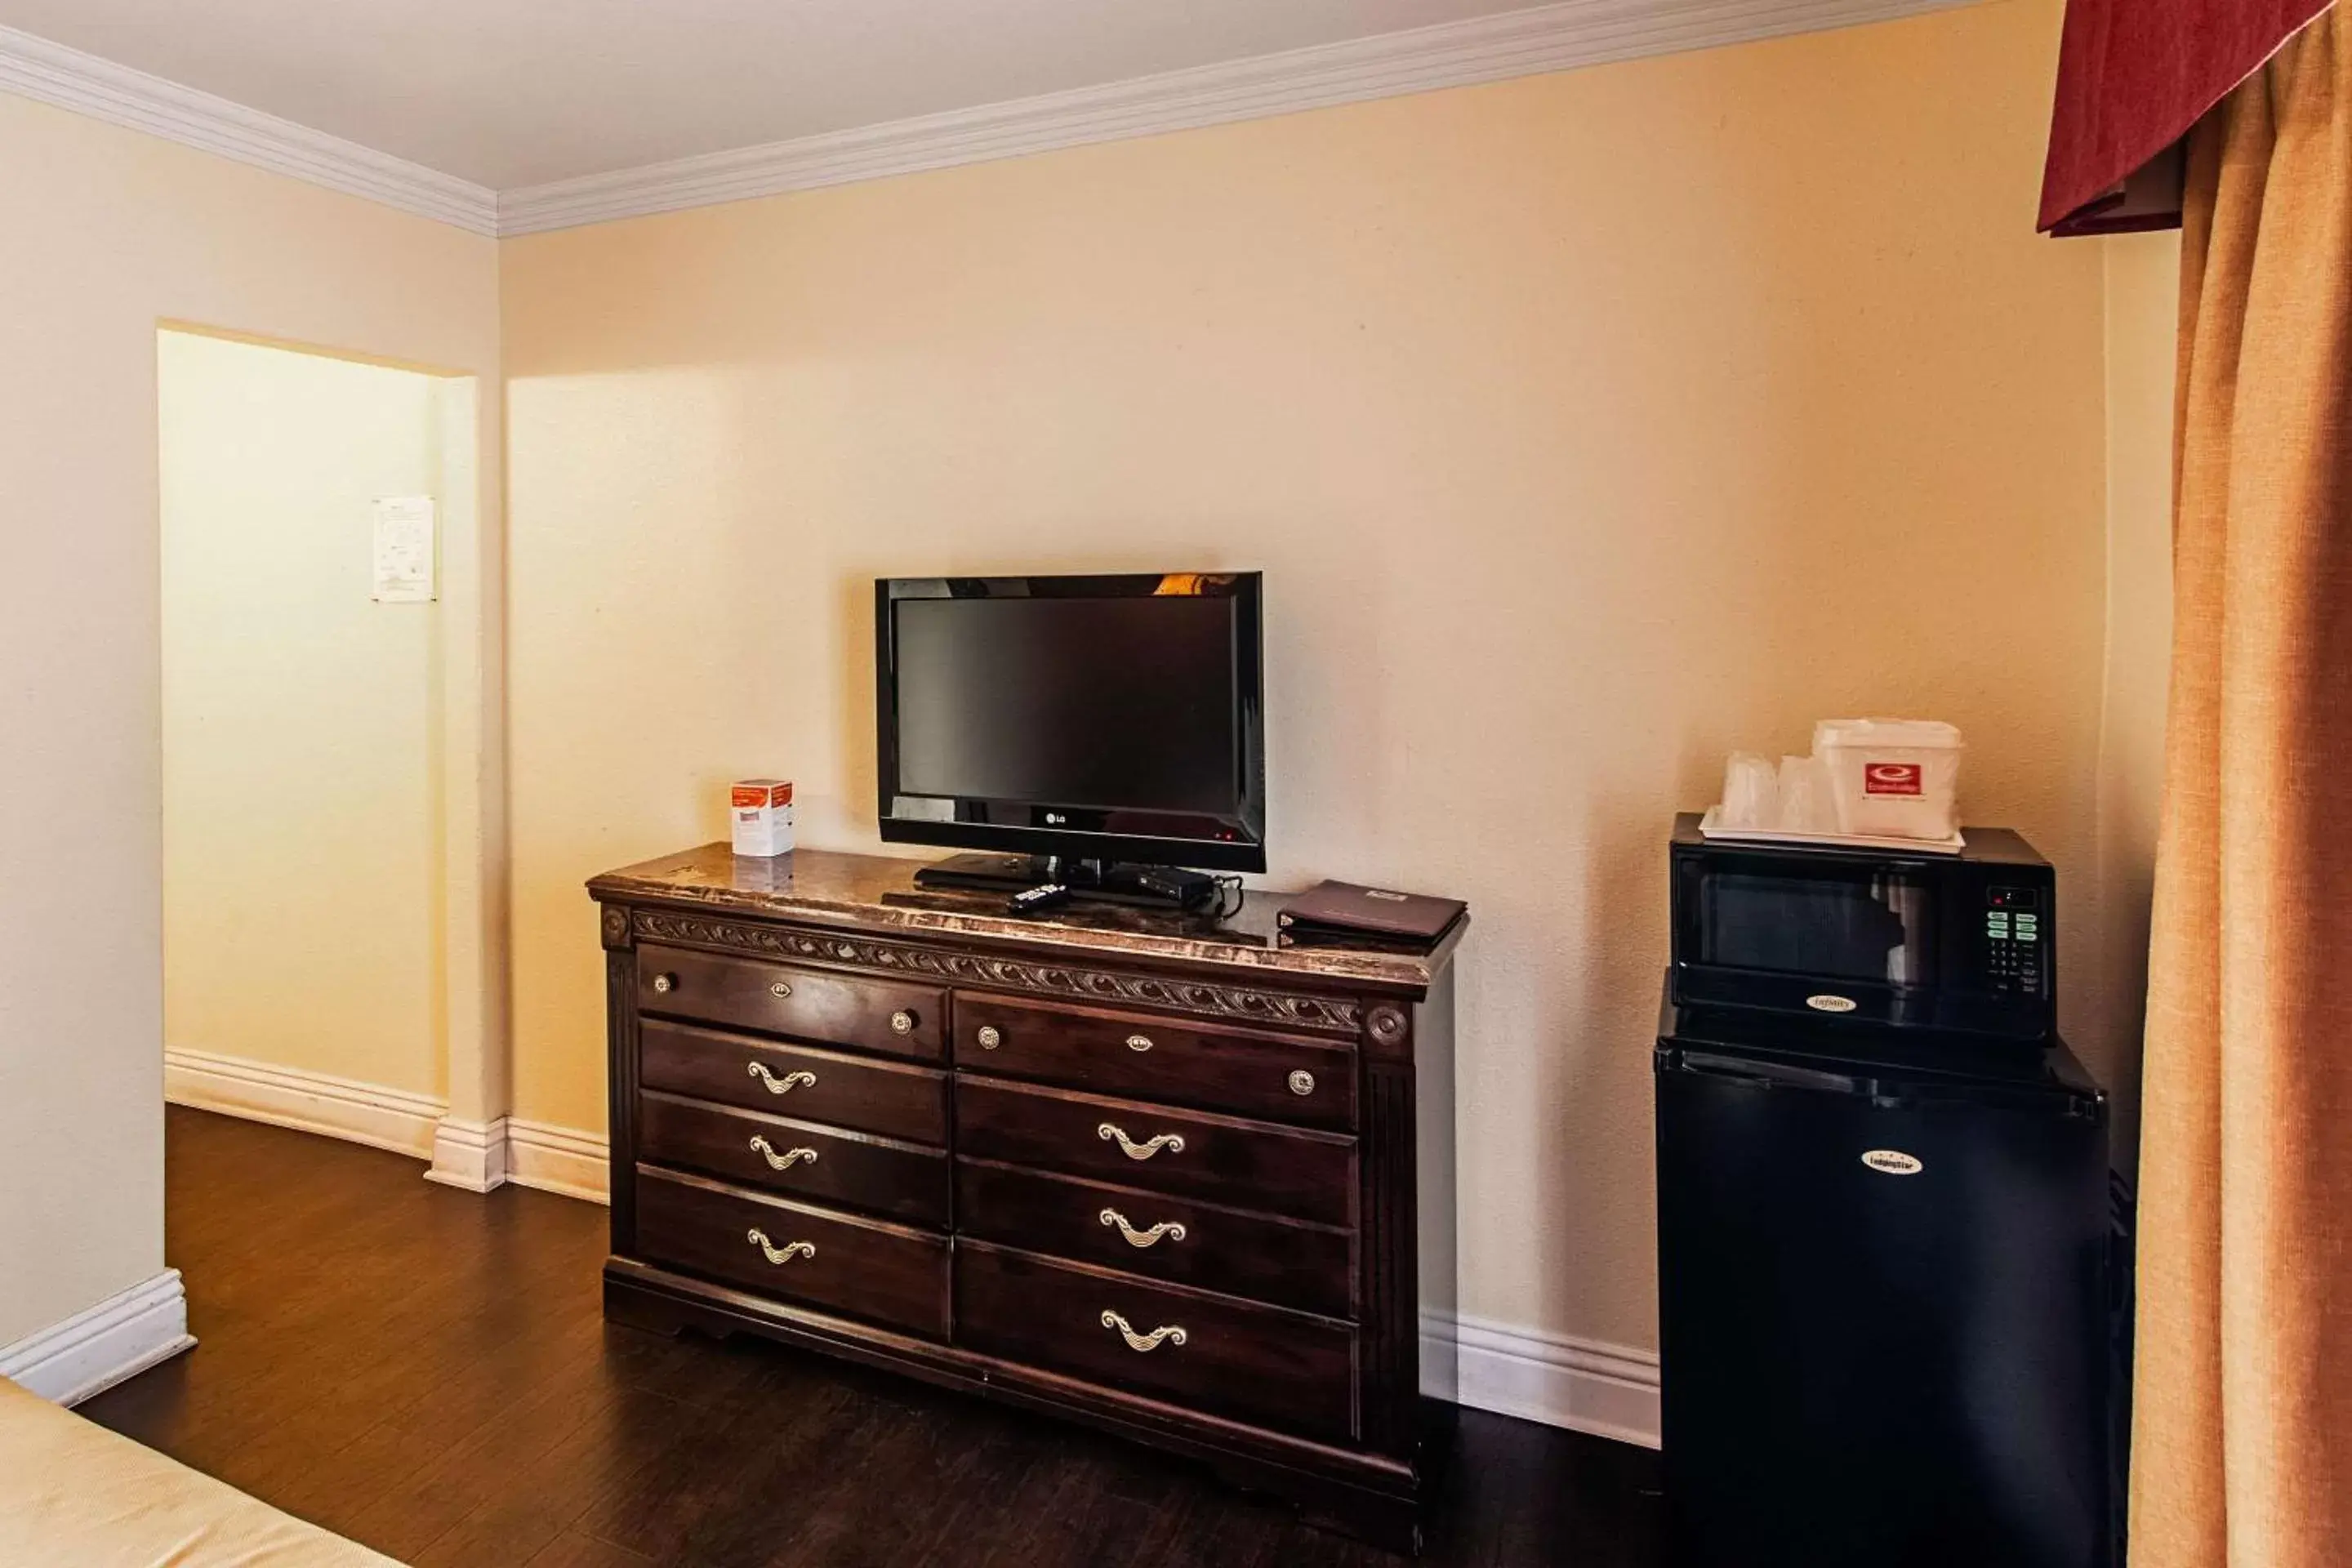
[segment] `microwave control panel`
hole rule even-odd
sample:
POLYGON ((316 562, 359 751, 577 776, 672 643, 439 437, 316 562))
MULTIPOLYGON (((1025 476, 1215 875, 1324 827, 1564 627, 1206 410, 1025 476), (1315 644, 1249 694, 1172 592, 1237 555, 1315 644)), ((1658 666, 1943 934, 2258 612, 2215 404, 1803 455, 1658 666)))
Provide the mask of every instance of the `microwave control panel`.
POLYGON ((2040 995, 2043 991, 2045 941, 2041 893, 2036 889, 1996 886, 1988 889, 1984 922, 1989 974, 1994 990, 2040 995))

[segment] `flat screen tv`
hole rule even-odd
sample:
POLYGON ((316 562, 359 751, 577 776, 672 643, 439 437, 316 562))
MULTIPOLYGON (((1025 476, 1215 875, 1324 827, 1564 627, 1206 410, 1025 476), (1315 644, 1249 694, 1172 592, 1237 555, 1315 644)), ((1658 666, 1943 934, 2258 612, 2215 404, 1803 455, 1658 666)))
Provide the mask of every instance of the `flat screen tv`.
POLYGON ((1064 865, 1139 865, 1240 871, 1265 870, 1261 574, 1180 574, 877 580, 876 592, 879 824, 885 840, 1037 856, 1056 877, 1064 865))

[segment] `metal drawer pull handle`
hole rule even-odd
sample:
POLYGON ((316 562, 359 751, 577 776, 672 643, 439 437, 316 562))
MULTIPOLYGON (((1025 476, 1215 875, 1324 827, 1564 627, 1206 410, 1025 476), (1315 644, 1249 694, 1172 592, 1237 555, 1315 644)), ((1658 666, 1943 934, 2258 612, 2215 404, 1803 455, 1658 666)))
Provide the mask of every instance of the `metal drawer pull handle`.
POLYGON ((983 1026, 977 1031, 976 1037, 977 1042, 983 1049, 993 1050, 999 1047, 1003 1041, 1003 1036, 1000 1030, 992 1026, 983 1026))
POLYGON ((779 1079, 762 1063, 754 1061, 747 1064, 747 1075, 761 1082, 771 1094, 782 1095, 797 1086, 814 1087, 818 1080, 813 1071, 794 1070, 779 1079))
POLYGON ((1129 1049, 1139 1053, 1150 1051, 1155 1043, 1147 1035, 1137 1033, 1127 1037, 1125 1043, 1129 1049))
POLYGON ((901 1009, 894 1012, 889 1017, 889 1026, 894 1032, 902 1036, 911 1034, 917 1026, 917 1016, 912 1011, 901 1009))
POLYGON ((809 1147, 795 1147, 780 1155, 763 1136, 754 1135, 749 1140, 749 1147, 761 1155, 772 1168, 778 1171, 787 1170, 803 1162, 814 1163, 818 1160, 818 1152, 809 1147))
POLYGON ((1115 1330, 1121 1335, 1129 1348, 1139 1352, 1148 1352, 1156 1349, 1164 1342, 1181 1348, 1187 1342, 1187 1332, 1182 1327, 1172 1325, 1160 1327, 1146 1334, 1139 1334, 1122 1316, 1114 1310, 1105 1310, 1100 1320, 1104 1327, 1115 1330))
POLYGON ((757 1246, 772 1264, 780 1266, 799 1258, 814 1258, 817 1250, 813 1243, 806 1241, 793 1241, 781 1248, 775 1247, 761 1229, 754 1228, 748 1232, 748 1241, 757 1246))
POLYGON ((1139 1231, 1115 1209, 1106 1208, 1099 1213, 1099 1223, 1105 1226, 1115 1228, 1130 1246, 1139 1249, 1150 1247, 1164 1238, 1171 1242, 1182 1242, 1188 1234, 1186 1226, 1179 1222, 1162 1222, 1153 1225, 1147 1230, 1139 1231))
POLYGON ((667 973, 659 973, 655 976, 652 982, 652 989, 657 994, 666 994, 676 989, 677 983, 674 975, 667 973))
POLYGON ((1297 1069, 1288 1074, 1287 1083, 1290 1091, 1297 1095, 1304 1097, 1312 1094, 1316 1087, 1316 1080, 1312 1073, 1304 1069, 1297 1069))
POLYGON ((789 998, 793 994, 793 987, 789 983, 780 980, 772 984, 769 988, 772 994, 780 999, 789 998))
POLYGON ((1098 1126, 1098 1137, 1104 1141, 1115 1142, 1129 1158, 1138 1161, 1148 1160, 1165 1149, 1170 1153, 1181 1153, 1186 1142, 1181 1135, 1170 1133, 1158 1134, 1144 1143, 1139 1144, 1130 1140, 1124 1131, 1106 1121, 1098 1126))

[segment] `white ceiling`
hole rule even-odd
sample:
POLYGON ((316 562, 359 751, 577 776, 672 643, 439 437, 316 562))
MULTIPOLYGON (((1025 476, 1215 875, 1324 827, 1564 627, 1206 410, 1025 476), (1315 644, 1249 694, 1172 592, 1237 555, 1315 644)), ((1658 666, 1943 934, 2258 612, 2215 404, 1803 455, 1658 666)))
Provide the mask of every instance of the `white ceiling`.
POLYGON ((0 23, 495 189, 502 190, 1318 45, 1527 8, 1526 0, 0 0, 0 23))

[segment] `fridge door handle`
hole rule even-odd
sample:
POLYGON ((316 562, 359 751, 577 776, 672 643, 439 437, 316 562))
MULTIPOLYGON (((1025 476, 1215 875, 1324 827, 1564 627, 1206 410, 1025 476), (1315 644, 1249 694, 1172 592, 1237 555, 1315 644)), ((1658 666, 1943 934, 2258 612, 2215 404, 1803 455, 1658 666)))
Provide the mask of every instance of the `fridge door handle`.
POLYGON ((1723 1055, 1683 1047, 1660 1063, 1660 1069, 1685 1072, 1712 1080, 1763 1089, 1802 1089, 1863 1098, 1873 1110, 1894 1111, 1967 1109, 2062 1115, 2070 1120, 2099 1121, 2104 1114, 2104 1101, 2097 1096, 2068 1095, 2060 1109, 2046 1088, 1976 1083, 1945 1086, 1910 1081, 1887 1082, 1877 1078, 1822 1071, 1780 1062, 1723 1055))
POLYGON ((2052 1096, 2029 1089, 1984 1085, 1947 1089, 1914 1085, 1894 1093, 1872 1092, 1871 1102, 1874 1108, 1894 1110, 1929 1110, 1960 1109, 1988 1111, 2013 1111, 2095 1121, 2100 1119, 2097 1104, 2069 1096, 2063 1108, 2053 1110, 2052 1096))
POLYGON ((1847 1075, 1822 1071, 1780 1063, 1766 1063, 1752 1058, 1726 1057, 1685 1048, 1677 1053, 1677 1068, 1717 1079, 1727 1079, 1759 1088, 1795 1088, 1853 1095, 1864 1087, 1864 1082, 1847 1075))

